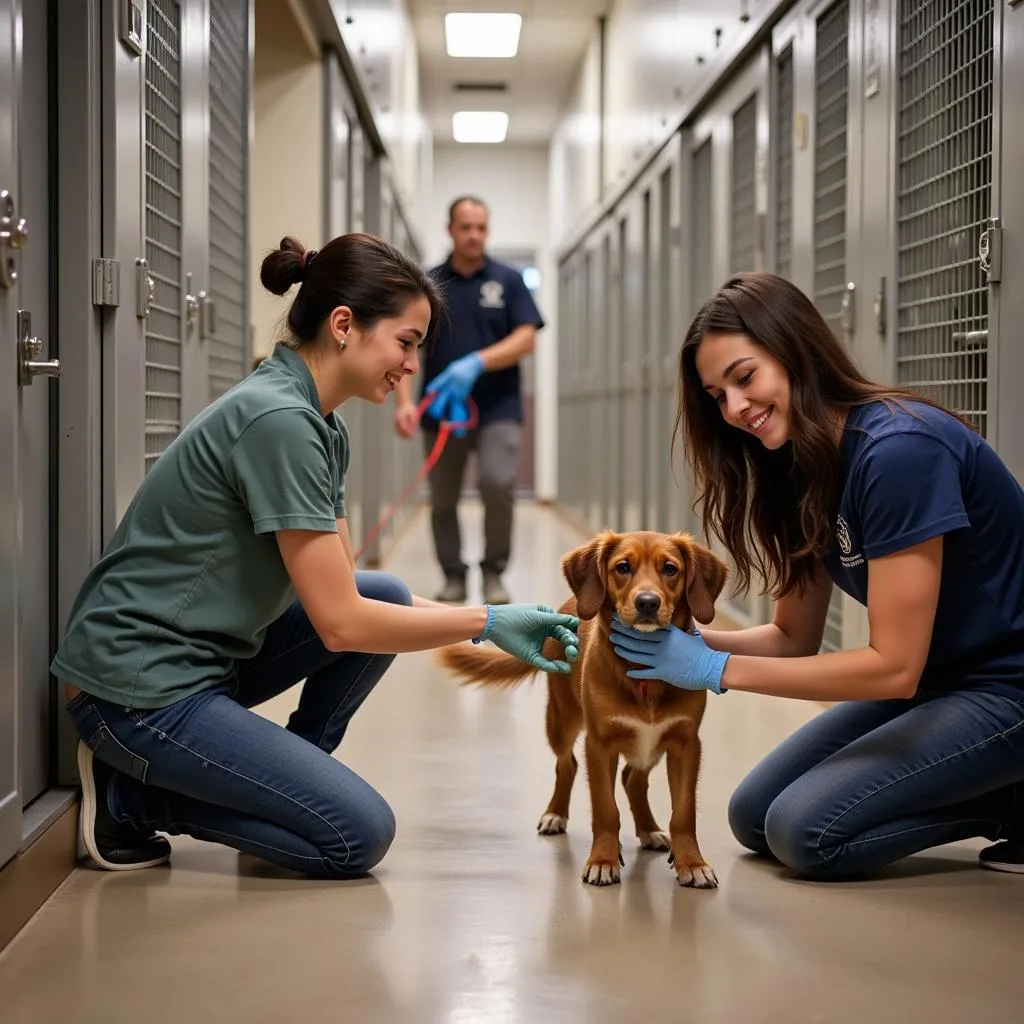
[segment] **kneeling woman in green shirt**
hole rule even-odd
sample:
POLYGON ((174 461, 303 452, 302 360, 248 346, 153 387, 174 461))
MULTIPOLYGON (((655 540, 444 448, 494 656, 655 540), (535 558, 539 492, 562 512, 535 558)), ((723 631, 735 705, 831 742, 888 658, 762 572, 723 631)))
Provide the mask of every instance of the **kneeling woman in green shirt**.
POLYGON ((68 707, 83 741, 79 746, 84 844, 99 866, 116 871, 152 866, 168 860, 171 845, 158 831, 222 843, 312 876, 343 878, 365 874, 381 860, 393 839, 396 819, 377 791, 333 757, 350 719, 398 653, 425 650, 466 639, 486 639, 542 669, 568 671, 568 661, 549 662, 540 652, 546 638, 559 640, 569 661, 578 656, 577 619, 535 604, 452 608, 414 597, 397 577, 357 571, 345 519, 345 473, 349 463, 349 434, 335 410, 350 398, 382 404, 402 375, 417 372, 419 349, 433 337, 442 305, 433 282, 398 250, 375 237, 355 234, 338 237, 316 253, 287 238, 263 262, 260 280, 274 295, 300 284, 287 317, 290 335, 255 372, 196 417, 155 463, 78 596, 51 669, 67 685, 68 707), (304 679, 300 702, 285 729, 248 710, 304 679))

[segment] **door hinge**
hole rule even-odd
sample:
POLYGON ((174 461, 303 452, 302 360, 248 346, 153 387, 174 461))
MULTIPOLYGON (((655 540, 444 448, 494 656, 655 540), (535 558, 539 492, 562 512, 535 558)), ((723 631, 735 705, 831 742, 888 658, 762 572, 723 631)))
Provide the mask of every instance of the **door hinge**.
POLYGON ((978 256, 982 271, 986 274, 987 284, 1001 283, 1003 230, 999 218, 991 216, 988 221, 988 226, 979 238, 978 251, 978 256))
POLYGON ((119 0, 120 9, 119 18, 119 34, 122 44, 126 50, 135 56, 142 56, 144 47, 145 21, 145 5, 144 0, 119 0))
POLYGON ((94 306, 103 307, 118 307, 120 303, 120 264, 118 260, 103 258, 94 258, 93 263, 92 301, 94 306))

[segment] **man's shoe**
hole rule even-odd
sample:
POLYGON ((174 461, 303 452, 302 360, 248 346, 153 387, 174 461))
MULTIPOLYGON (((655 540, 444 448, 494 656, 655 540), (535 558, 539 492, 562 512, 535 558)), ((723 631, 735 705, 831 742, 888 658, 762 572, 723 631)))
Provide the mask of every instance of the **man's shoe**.
POLYGON ((102 869, 120 871, 133 870, 159 866, 170 858, 171 846, 165 838, 151 833, 146 834, 130 825, 117 824, 110 813, 107 799, 108 787, 115 770, 96 757, 86 743, 79 741, 77 758, 83 793, 81 817, 84 842, 90 856, 102 869))
POLYGON ((461 604, 465 602, 467 598, 467 589, 465 580, 456 578, 448 578, 443 588, 436 596, 435 600, 442 603, 461 604))
POLYGON ((510 595, 503 584, 500 576, 496 574, 484 574, 483 583, 483 599, 485 604, 498 605, 508 604, 510 601, 510 595))
POLYGON ((1004 840, 982 850, 979 855, 979 862, 981 867, 1006 872, 1024 874, 1024 844, 1008 840, 1004 840))

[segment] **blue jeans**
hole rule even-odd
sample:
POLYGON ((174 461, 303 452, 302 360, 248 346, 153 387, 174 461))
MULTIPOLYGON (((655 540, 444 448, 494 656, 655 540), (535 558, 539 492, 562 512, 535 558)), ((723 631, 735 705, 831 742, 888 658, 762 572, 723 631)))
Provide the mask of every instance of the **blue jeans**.
POLYGON ((1021 814, 1024 774, 1024 702, 987 692, 964 690, 900 700, 847 702, 833 707, 806 724, 756 766, 734 793, 729 806, 729 822, 737 841, 755 853, 775 858, 803 878, 829 880, 858 876, 925 849, 974 837, 1005 839, 1011 816, 1021 814))
MULTIPOLYGON (((97 756, 117 771, 108 790, 108 805, 115 820, 141 828, 220 843, 308 875, 326 878, 348 878, 365 874, 383 858, 395 835, 396 822, 390 807, 372 787, 331 755, 343 739, 349 720, 394 660, 394 655, 331 652, 324 647, 298 601, 270 627, 258 656, 237 664, 236 679, 157 710, 122 707, 81 692, 67 705, 80 734, 97 756), (286 690, 305 677, 300 700, 285 729, 247 710, 286 690)), ((356 583, 363 598, 410 605, 410 590, 398 579, 382 572, 356 572, 356 583)))

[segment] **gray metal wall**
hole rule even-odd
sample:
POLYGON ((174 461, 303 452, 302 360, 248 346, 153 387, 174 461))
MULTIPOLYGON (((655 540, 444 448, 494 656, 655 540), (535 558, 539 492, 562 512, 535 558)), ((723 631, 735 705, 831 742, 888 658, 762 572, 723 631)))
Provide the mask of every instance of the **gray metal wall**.
MULTIPOLYGON (((350 87, 337 55, 328 52, 324 61, 325 103, 325 204, 325 238, 353 231, 365 231, 382 236, 419 263, 421 256, 389 173, 389 164, 369 147, 350 87)), ((393 430, 394 405, 390 402, 380 407, 352 402, 341 411, 354 445, 347 483, 349 529, 357 552, 374 526, 413 480, 425 456, 420 438, 400 439, 393 430)), ((378 565, 399 532, 417 508, 413 501, 399 506, 375 539, 366 545, 360 563, 367 567, 378 565)))
MULTIPOLYGON (((970 416, 1020 477, 1024 471, 1024 430, 1011 415, 1014 396, 1024 384, 1024 361, 1011 339, 1024 311, 1020 239, 1011 226, 1020 221, 1024 196, 1007 175, 1024 154, 1024 120, 1005 107, 1024 82, 1024 4, 994 0, 817 0, 785 6, 748 55, 696 101, 676 135, 633 182, 612 197, 559 266, 560 430, 559 495, 568 510, 592 528, 697 530, 680 452, 671 471, 666 448, 676 397, 676 357, 686 323, 704 299, 736 269, 767 269, 788 277, 809 294, 870 376, 905 384, 970 416)), ((861 644, 866 634, 865 611, 837 592, 829 609, 824 648, 861 644)), ((749 595, 729 595, 726 608, 741 624, 768 620, 772 604, 753 588, 749 595)))

